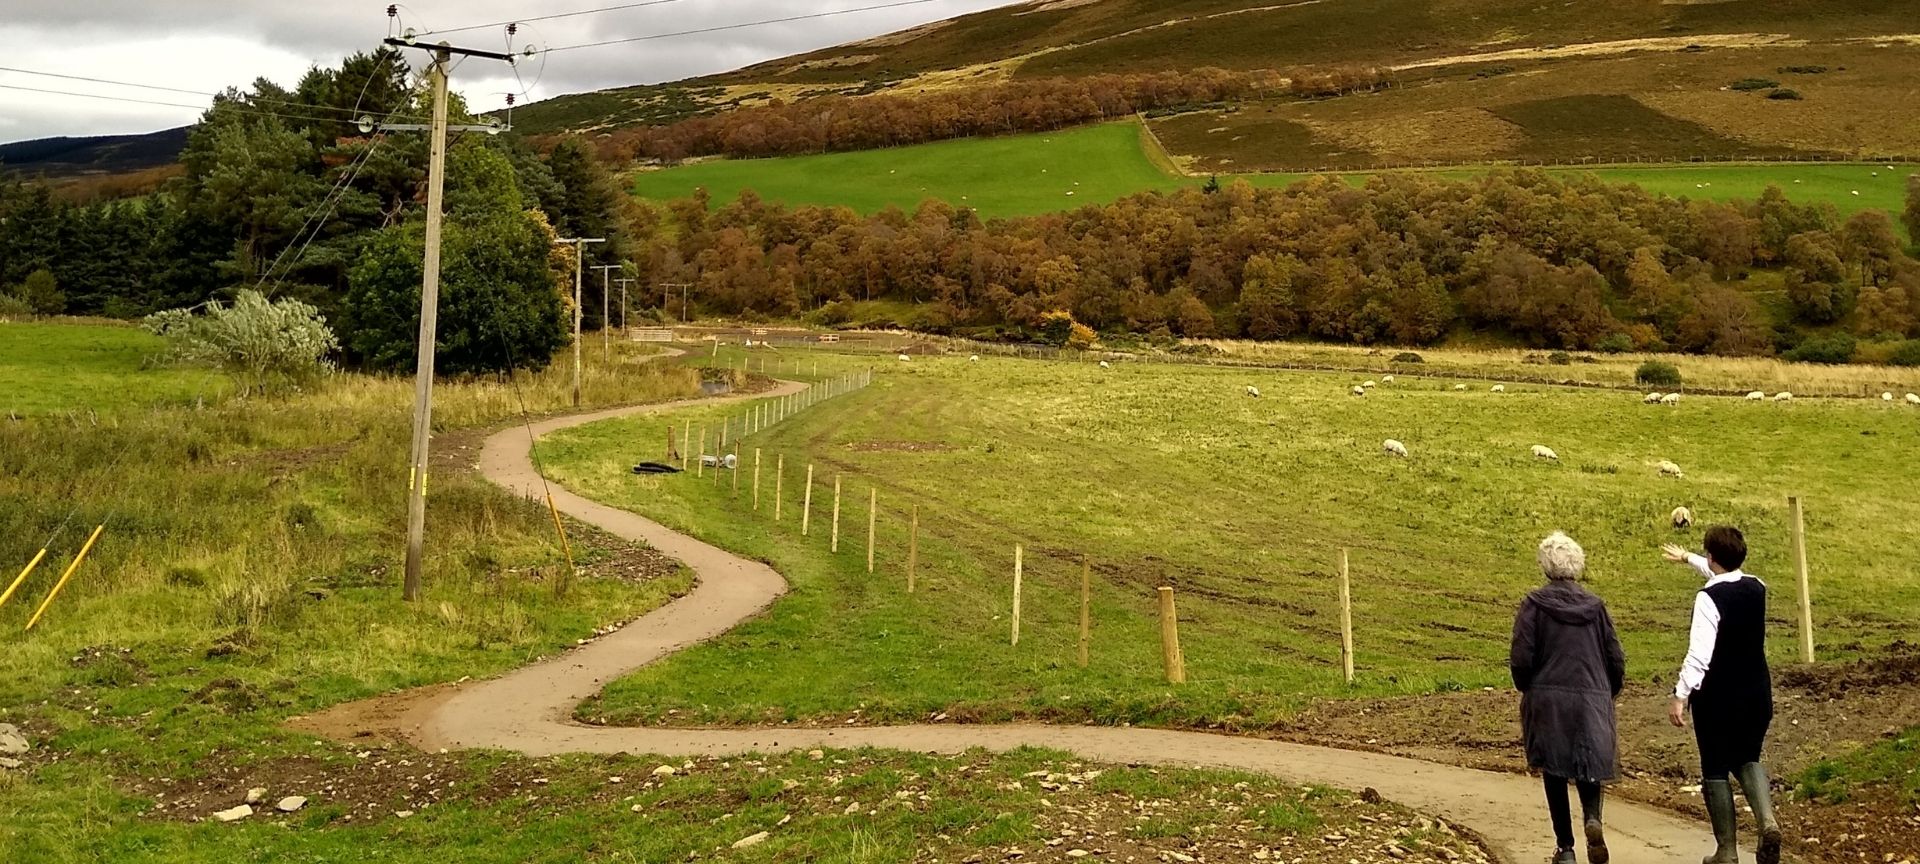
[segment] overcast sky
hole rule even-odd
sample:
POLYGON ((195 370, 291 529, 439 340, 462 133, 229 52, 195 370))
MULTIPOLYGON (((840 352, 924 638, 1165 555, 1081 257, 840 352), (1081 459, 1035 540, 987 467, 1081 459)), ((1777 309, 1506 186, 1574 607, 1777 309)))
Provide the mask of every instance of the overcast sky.
MULTIPOLYGON (((310 65, 335 66, 344 55, 375 47, 388 33, 387 3, 362 0, 7 0, 0 21, 1 66, 210 92, 231 85, 244 87, 261 75, 290 87, 310 65)), ((725 71, 764 60, 851 41, 1021 0, 932 0, 925 4, 707 34, 561 52, 522 61, 519 71, 530 101, 615 86, 668 81, 725 71)), ((877 5, 887 0, 670 0, 659 5, 523 24, 514 45, 559 46, 877 5)), ((140 133, 191 123, 199 116, 196 110, 0 89, 0 142, 64 135, 140 133)), ((489 0, 416 0, 401 5, 400 20, 416 30, 444 29, 618 4, 619 0, 548 2, 489 0)), ((478 108, 499 107, 506 93, 524 89, 505 64, 473 58, 456 71, 453 86, 478 108)), ((207 104, 204 97, 0 71, 0 84, 180 103, 207 104)), ((504 28, 495 27, 442 36, 455 45, 499 49, 505 45, 504 28)))

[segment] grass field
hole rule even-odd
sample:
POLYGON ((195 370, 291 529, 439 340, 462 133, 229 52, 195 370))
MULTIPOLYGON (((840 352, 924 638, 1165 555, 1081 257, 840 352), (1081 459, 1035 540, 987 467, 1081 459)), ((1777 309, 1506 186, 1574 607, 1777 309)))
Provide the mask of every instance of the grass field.
MULTIPOLYGON (((846 206, 869 213, 894 205, 909 210, 930 198, 972 208, 989 217, 1028 215, 1108 202, 1133 193, 1201 185, 1203 179, 1171 177, 1154 166, 1144 153, 1137 126, 1131 123, 1113 123, 1042 135, 959 140, 885 150, 761 160, 721 160, 634 174, 634 193, 651 200, 683 197, 702 187, 723 203, 749 187, 768 200, 794 205, 846 206)), ((1898 213, 1903 205, 1905 178, 1916 166, 1833 164, 1755 164, 1602 167, 1553 169, 1553 173, 1569 176, 1592 174, 1610 182, 1635 183, 1659 194, 1716 200, 1755 199, 1769 184, 1780 185, 1795 201, 1822 200, 1832 203, 1844 216, 1866 208, 1898 213)), ((1244 177, 1256 186, 1286 186, 1306 177, 1298 174, 1251 174, 1244 177)), ((1456 179, 1484 174, 1484 169, 1448 169, 1430 173, 1456 179)), ((1355 185, 1366 182, 1368 171, 1341 175, 1355 185)))
MULTIPOLYGON (((1360 695, 1506 686, 1506 636, 1513 606, 1538 580, 1532 545, 1549 530, 1565 529, 1587 545, 1594 587, 1612 603, 1637 680, 1670 675, 1684 648, 1687 609, 1697 581, 1657 557, 1662 542, 1696 543, 1705 523, 1728 521, 1745 527, 1755 552, 1750 569, 1774 580, 1775 657, 1793 655, 1786 495, 1807 496, 1821 643, 1831 659, 1903 638, 1905 611, 1920 606, 1911 547, 1881 528, 1920 518, 1920 504, 1905 489, 1904 453, 1918 442, 1911 409, 1856 402, 1769 404, 1699 397, 1667 410, 1622 393, 1513 385, 1505 395, 1407 376, 1360 399, 1347 394, 1353 375, 1149 366, 923 359, 886 367, 874 385, 746 442, 764 450, 763 497, 772 498, 774 457, 785 454, 785 520, 777 524, 720 486, 684 477, 636 479, 625 470, 666 421, 602 423, 557 435, 539 449, 551 473, 574 488, 775 564, 796 586, 766 617, 613 685, 583 717, 656 722, 1041 717, 1060 720, 1263 727, 1312 697, 1349 693, 1340 681, 1333 568, 1339 547, 1353 549, 1360 695), (1189 684, 1176 692, 1160 682, 1154 588, 1177 587, 1189 684), (1074 663, 1080 556, 1091 556, 1095 576, 1093 664, 1083 672, 1074 663), (1026 546, 1025 630, 1017 650, 1007 647, 1014 544, 1026 546), (845 476, 847 533, 840 555, 827 554, 828 497, 834 475, 845 476), (920 508, 919 593, 903 592, 908 507, 920 508), (864 571, 864 522, 869 488, 881 499, 878 575, 864 571), (813 537, 797 540, 803 464, 816 464, 813 537), (1665 523, 1668 511, 1686 504, 1703 525, 1677 533, 1665 523), (1403 461, 1379 453, 1385 438, 1404 440, 1414 455, 1403 461), (1560 463, 1539 462, 1527 452, 1537 442, 1557 449, 1560 463), (1661 458, 1686 467, 1684 481, 1657 476, 1661 458)), ((822 373, 871 361, 822 356, 822 373)))
POLYGON ((155 366, 165 345, 160 339, 132 326, 70 323, 0 322, 0 409, 25 415, 77 409, 109 410, 218 397, 228 390, 226 383, 202 370, 155 366))

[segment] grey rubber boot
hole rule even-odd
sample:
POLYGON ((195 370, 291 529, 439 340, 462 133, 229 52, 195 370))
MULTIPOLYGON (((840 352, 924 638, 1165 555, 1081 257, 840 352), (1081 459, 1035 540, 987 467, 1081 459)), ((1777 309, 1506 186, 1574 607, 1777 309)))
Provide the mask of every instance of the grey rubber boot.
POLYGON ((1552 864, 1578 864, 1576 851, 1572 848, 1557 850, 1552 860, 1552 864))
POLYGON ((1759 837, 1756 858, 1758 864, 1780 864, 1781 834, 1771 801, 1769 781, 1764 768, 1759 762, 1743 764, 1739 772, 1738 777, 1758 827, 1759 837))
POLYGON ((1703 784, 1703 795, 1710 817, 1717 846, 1714 854, 1703 859, 1703 864, 1738 864, 1739 859, 1737 841, 1737 818, 1730 780, 1707 780, 1703 784))

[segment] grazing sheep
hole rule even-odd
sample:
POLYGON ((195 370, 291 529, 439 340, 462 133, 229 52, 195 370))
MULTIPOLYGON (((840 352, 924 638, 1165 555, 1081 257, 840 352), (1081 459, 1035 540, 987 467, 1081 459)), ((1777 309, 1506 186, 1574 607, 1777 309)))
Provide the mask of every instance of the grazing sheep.
POLYGON ((1257 387, 1250 385, 1246 387, 1246 392, 1249 397, 1255 398, 1259 398, 1261 394, 1257 387))
POLYGON ((1791 401, 1794 397, 1792 393, 1783 391, 1774 395, 1773 401, 1782 402, 1791 401))
POLYGON ((1377 386, 1376 382, 1372 380, 1366 380, 1361 386, 1364 388, 1371 389, 1377 386))
POLYGON ((1905 401, 1910 404, 1920 405, 1920 394, 1909 393, 1905 395, 1905 401))
POLYGON ((1678 465, 1668 460, 1661 460, 1657 465, 1659 473, 1663 476, 1670 476, 1678 478, 1684 477, 1684 473, 1678 465))
POLYGON ((971 355, 969 358, 969 362, 979 362, 981 358, 977 355, 971 355))
POLYGON ((1363 396, 1367 393, 1363 387, 1356 385, 1351 390, 1352 394, 1356 396, 1363 396))
POLYGON ((1681 394, 1677 393, 1670 393, 1663 396, 1660 401, 1662 405, 1677 405, 1681 400, 1681 394))
POLYGON ((906 354, 899 354, 897 358, 899 362, 910 362, 910 357, 906 354))
POLYGON ((1394 376, 1390 375, 1386 375, 1381 380, 1383 384, 1390 384, 1394 383, 1394 376))
POLYGON ((1406 447, 1402 442, 1393 439, 1389 439, 1384 442, 1383 447, 1384 452, 1389 455, 1404 458, 1408 457, 1408 451, 1406 447))
POLYGON ((1469 389, 1466 384, 1457 384, 1453 386, 1453 390, 1458 391, 1465 391, 1469 389))
POLYGON ((1663 399, 1665 394, 1654 392, 1646 395, 1643 399, 1643 404, 1659 404, 1663 399))
POLYGON ((1674 509, 1670 515, 1670 522, 1675 529, 1682 530, 1689 528, 1693 522, 1693 515, 1687 507, 1682 506, 1674 509))
POLYGON ((1747 394, 1745 398, 1749 401, 1762 401, 1767 398, 1765 393, 1760 391, 1754 391, 1747 394))
POLYGON ((1504 393, 1505 389, 1504 385, 1495 385, 1491 387, 1490 392, 1495 393, 1504 393))
POLYGON ((1886 402, 1892 402, 1894 399, 1892 392, 1883 392, 1880 398, 1886 402))
POLYGON ((1859 196, 1861 193, 1857 190, 1851 190, 1851 194, 1854 196, 1859 196))
POLYGON ((1105 369, 1111 368, 1109 362, 1103 360, 1098 363, 1100 368, 1105 369))
POLYGON ((1532 445, 1531 452, 1534 457, 1554 461, 1558 461, 1557 453, 1553 450, 1543 445, 1532 445))

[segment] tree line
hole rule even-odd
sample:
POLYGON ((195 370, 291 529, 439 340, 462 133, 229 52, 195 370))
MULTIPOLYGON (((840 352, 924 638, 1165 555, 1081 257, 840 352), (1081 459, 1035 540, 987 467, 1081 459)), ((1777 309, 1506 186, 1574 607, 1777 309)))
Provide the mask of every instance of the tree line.
MULTIPOLYGON (((1140 194, 1106 205, 1024 218, 983 221, 972 211, 931 200, 909 213, 894 207, 866 217, 846 208, 784 207, 749 193, 717 207, 703 192, 653 209, 637 226, 640 270, 655 281, 692 283, 695 301, 708 312, 747 317, 811 314, 831 324, 845 319, 852 301, 889 300, 914 304, 905 326, 992 338, 1031 339, 1056 310, 1098 330, 1170 337, 1314 338, 1360 344, 1431 344, 1464 327, 1500 331, 1539 347, 1762 355, 1795 350, 1816 337, 1894 340, 1920 337, 1920 264, 1908 255, 1889 215, 1871 210, 1842 220, 1830 204, 1795 205, 1776 187, 1750 202, 1687 201, 1585 178, 1563 179, 1538 171, 1508 171, 1459 182, 1410 173, 1377 175, 1358 188, 1325 176, 1280 189, 1256 189, 1242 181, 1219 189, 1140 194)), ((1904 219, 1920 231, 1920 180, 1904 219)))
POLYGON ((738 159, 884 148, 956 138, 1047 131, 1150 111, 1277 96, 1319 97, 1373 89, 1387 85, 1386 72, 1371 68, 1239 72, 1205 67, 1193 71, 1028 80, 916 93, 857 96, 830 95, 739 109, 658 126, 629 127, 596 138, 601 157, 619 164, 639 159, 673 162, 696 156, 723 155, 738 159))
MULTIPOLYGON (((342 360, 359 368, 410 370, 418 318, 427 156, 424 133, 362 134, 352 120, 362 114, 404 122, 424 122, 429 99, 398 51, 385 50, 349 57, 337 68, 313 68, 291 90, 262 79, 246 91, 226 91, 192 129, 176 176, 142 197, 74 204, 37 182, 0 182, 0 302, 31 311, 130 318, 237 297, 243 288, 312 304, 338 333, 342 360)), ((455 373, 541 365, 568 339, 573 257, 554 246, 557 235, 608 237, 614 242, 591 247, 588 263, 615 263, 627 256, 623 212, 627 199, 583 143, 563 140, 542 154, 512 138, 462 134, 449 146, 443 265, 440 368, 455 373)), ((456 123, 473 121, 457 99, 448 107, 456 123)), ((590 303, 590 323, 598 326, 599 303, 590 303)))

